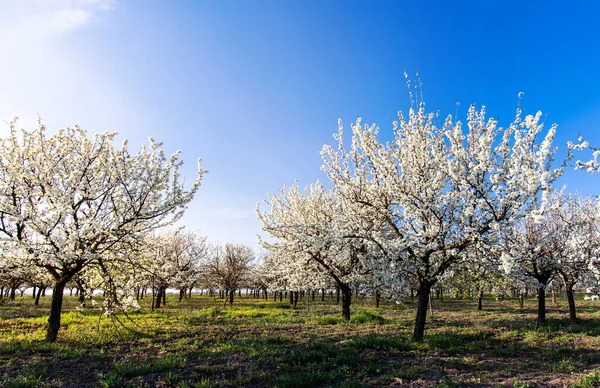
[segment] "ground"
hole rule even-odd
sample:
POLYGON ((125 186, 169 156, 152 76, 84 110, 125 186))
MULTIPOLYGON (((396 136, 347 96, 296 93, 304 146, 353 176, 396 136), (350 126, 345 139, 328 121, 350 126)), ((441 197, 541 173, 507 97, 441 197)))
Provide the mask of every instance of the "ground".
POLYGON ((545 386, 600 387, 600 301, 583 301, 583 295, 578 296, 580 319, 574 324, 568 320, 566 299, 554 304, 548 299, 548 325, 536 328, 536 299, 526 300, 525 308, 520 309, 516 300, 485 300, 484 311, 476 311, 473 300, 433 300, 433 315, 428 317, 424 343, 411 342, 415 304, 385 303, 377 310, 370 298, 356 298, 350 323, 342 322, 339 306, 328 295, 325 302, 301 299, 297 308, 290 308, 289 303, 245 297, 237 298, 233 307, 224 307, 222 299, 196 295, 180 303, 175 295, 169 297, 166 307, 154 312, 149 311, 148 300, 143 302, 141 311, 118 317, 124 326, 100 313, 98 308, 88 307, 78 312, 76 297, 66 297, 59 340, 53 344, 43 342, 50 298, 46 297, 39 306, 34 306, 31 297, 18 298, 13 302, 0 300, 0 379, 2 387, 122 387, 222 387, 406 387, 507 386, 522 387, 545 386))

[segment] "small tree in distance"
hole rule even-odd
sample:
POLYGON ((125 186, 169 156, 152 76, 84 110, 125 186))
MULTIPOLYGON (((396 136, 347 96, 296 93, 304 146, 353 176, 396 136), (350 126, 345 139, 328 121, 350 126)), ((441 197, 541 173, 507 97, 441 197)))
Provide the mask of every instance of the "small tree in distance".
POLYGON ((208 277, 211 283, 220 288, 228 291, 228 301, 231 306, 234 302, 235 291, 239 290, 247 281, 251 274, 255 257, 252 248, 243 244, 229 243, 224 246, 214 245, 204 268, 204 276, 208 277))

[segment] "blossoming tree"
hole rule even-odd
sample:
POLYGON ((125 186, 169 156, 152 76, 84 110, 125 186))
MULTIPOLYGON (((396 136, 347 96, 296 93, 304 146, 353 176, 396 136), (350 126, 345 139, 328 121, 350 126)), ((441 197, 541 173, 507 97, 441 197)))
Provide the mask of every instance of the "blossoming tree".
POLYGON ((302 288, 321 288, 323 274, 332 279, 342 295, 342 316, 349 321, 352 292, 351 285, 356 284, 361 272, 361 256, 365 254, 365 244, 358 240, 347 238, 351 233, 351 227, 345 223, 344 206, 333 191, 328 191, 318 182, 303 190, 296 185, 289 188, 284 187, 279 194, 270 194, 266 204, 269 209, 263 212, 257 204, 257 215, 263 226, 263 230, 276 240, 273 242, 261 241, 264 247, 270 251, 279 259, 280 270, 284 271, 289 285, 302 288))
POLYGON ((178 152, 167 158, 160 143, 151 140, 136 153, 131 153, 125 140, 120 148, 112 144, 117 133, 106 133, 89 137, 86 131, 78 127, 61 129, 49 136, 41 122, 35 131, 17 130, 13 121, 10 127, 10 134, 0 140, 0 233, 5 241, 13 244, 20 254, 26 255, 31 265, 45 268, 54 279, 51 309, 46 339, 51 342, 55 341, 59 330, 64 287, 73 277, 92 264, 103 272, 103 276, 110 277, 110 261, 120 249, 136 243, 136 239, 154 229, 170 224, 180 218, 199 187, 204 172, 199 164, 197 178, 190 188, 185 189, 180 171, 182 163, 178 152))
POLYGON ((352 125, 352 136, 349 149, 343 143, 343 128, 340 121, 337 147, 325 146, 323 150, 324 169, 343 202, 354 204, 347 209, 354 214, 357 224, 368 218, 377 228, 368 227, 358 238, 372 243, 384 253, 380 257, 387 262, 383 267, 395 275, 387 277, 401 282, 411 278, 418 285, 418 301, 413 338, 418 341, 423 339, 428 301, 432 286, 453 266, 461 260, 467 248, 487 234, 505 226, 523 214, 527 205, 543 191, 548 190, 561 171, 550 169, 554 151, 551 147, 555 132, 555 125, 543 136, 542 112, 524 117, 519 109, 514 119, 506 128, 499 127, 496 119, 486 119, 485 107, 478 111, 472 105, 468 111, 466 125, 449 115, 439 127, 437 114, 427 113, 421 103, 417 108, 410 109, 408 117, 401 115, 394 123, 393 138, 387 144, 379 140, 379 130, 375 125, 363 126, 360 119, 352 125))

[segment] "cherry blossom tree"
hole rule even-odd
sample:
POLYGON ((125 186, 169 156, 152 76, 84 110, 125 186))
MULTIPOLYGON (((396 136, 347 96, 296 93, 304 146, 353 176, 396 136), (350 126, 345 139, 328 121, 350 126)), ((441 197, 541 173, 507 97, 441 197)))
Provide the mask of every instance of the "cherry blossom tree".
POLYGON ((557 203, 553 210, 556 214, 555 221, 567 231, 560 252, 564 253, 557 258, 559 264, 558 272, 564 283, 568 299, 570 320, 577 320, 574 292, 574 289, 586 276, 594 259, 598 257, 600 248, 598 238, 599 234, 598 223, 599 205, 597 201, 590 198, 581 197, 576 194, 570 194, 556 193, 557 203))
POLYGON ((512 122, 505 128, 499 127, 496 119, 486 119, 485 107, 477 111, 474 105, 469 108, 465 125, 449 116, 438 126, 438 114, 426 113, 424 104, 418 104, 418 108, 411 108, 408 117, 399 112, 399 119, 394 122, 393 139, 386 143, 379 141, 379 127, 363 125, 360 119, 351 126, 352 138, 348 150, 343 141, 343 127, 340 121, 336 147, 327 146, 323 147, 324 170, 331 181, 341 202, 348 205, 343 212, 354 215, 355 224, 376 225, 367 227, 358 238, 379 247, 384 264, 377 267, 386 269, 388 278, 400 283, 412 278, 418 285, 418 301, 413 338, 418 341, 423 339, 428 301, 432 286, 451 268, 464 257, 465 250, 486 235, 502 228, 521 216, 530 202, 549 189, 562 170, 551 170, 551 164, 555 151, 551 147, 555 132, 554 124, 545 135, 541 112, 523 117, 520 108, 512 122))
POLYGON ((199 187, 204 172, 199 163, 197 179, 186 190, 180 170, 183 163, 178 152, 170 157, 165 156, 161 143, 151 140, 136 153, 131 153, 125 140, 120 148, 113 145, 116 133, 104 133, 90 138, 87 132, 77 126, 60 130, 50 135, 41 123, 35 131, 17 130, 13 121, 10 126, 10 134, 0 140, 0 233, 5 241, 14 244, 32 265, 45 268, 54 279, 52 302, 46 339, 51 342, 55 341, 59 330, 64 287, 73 277, 93 263, 107 278, 111 276, 110 260, 117 255, 112 254, 136 243, 136 239, 155 229, 172 223, 180 218, 199 187))
POLYGON ((505 272, 512 277, 530 284, 537 288, 538 304, 538 311, 537 324, 545 323, 546 313, 545 292, 551 282, 558 273, 561 266, 561 259, 570 253, 567 242, 571 233, 569 225, 562 223, 557 210, 562 205, 555 202, 557 198, 553 196, 550 208, 540 213, 536 210, 532 210, 530 214, 502 231, 502 239, 504 243, 504 249, 502 253, 502 261, 505 272))
POLYGON ((356 284, 361 271, 361 256, 366 253, 366 246, 362 241, 350 238, 351 232, 344 220, 344 208, 333 191, 328 191, 318 182, 303 190, 296 185, 283 188, 279 194, 270 194, 266 203, 268 210, 263 212, 257 204, 257 215, 263 226, 263 230, 276 240, 272 242, 261 240, 262 245, 271 252, 280 260, 279 269, 287 273, 288 287, 310 288, 314 289, 320 286, 313 281, 320 278, 317 274, 324 273, 334 281, 342 296, 342 316, 349 321, 352 292, 352 283, 356 284))

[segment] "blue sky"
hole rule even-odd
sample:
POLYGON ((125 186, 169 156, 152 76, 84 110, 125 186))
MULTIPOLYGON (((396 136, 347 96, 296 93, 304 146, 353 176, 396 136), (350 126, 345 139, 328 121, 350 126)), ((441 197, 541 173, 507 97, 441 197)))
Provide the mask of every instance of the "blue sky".
MULTIPOLYGON (((184 173, 192 180, 197 156, 209 171, 183 222, 214 240, 243 242, 255 245, 260 226, 252 210, 268 191, 277 191, 285 183, 308 184, 321 176, 319 151, 324 143, 331 143, 339 117, 347 124, 361 116, 367 123, 376 122, 384 133, 389 131, 396 111, 410 106, 402 72, 420 72, 427 106, 444 114, 455 112, 458 101, 462 117, 470 103, 486 104, 489 113, 505 124, 513 118, 518 92, 525 92, 522 105, 529 114, 542 109, 548 123, 559 123, 556 145, 562 147, 580 133, 594 143, 600 145, 600 52, 597 48, 600 35, 597 21, 600 5, 568 2, 454 1, 241 1, 25 0, 17 2, 0 1, 0 48, 4 58, 0 66, 0 119, 20 116, 22 127, 31 127, 38 112, 50 129, 77 123, 91 132, 115 130, 138 146, 149 136, 164 142, 168 151, 182 150, 186 165, 184 173)), ((569 170, 560 182, 590 195, 598 192, 598 176, 569 170)))

